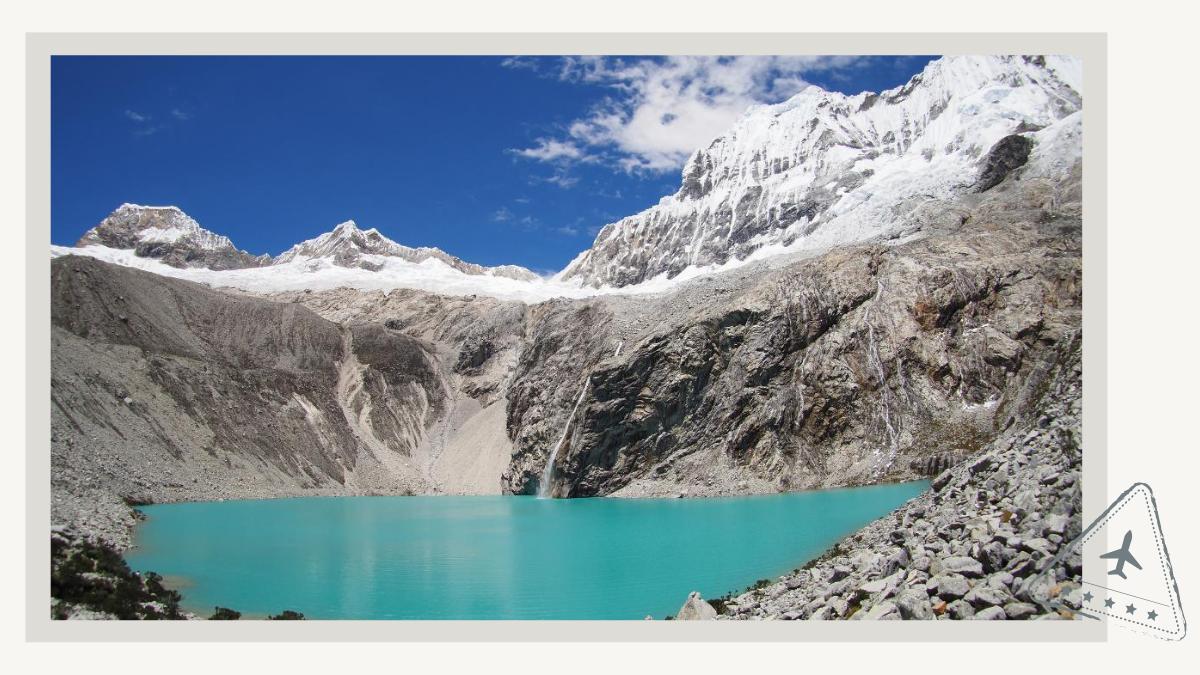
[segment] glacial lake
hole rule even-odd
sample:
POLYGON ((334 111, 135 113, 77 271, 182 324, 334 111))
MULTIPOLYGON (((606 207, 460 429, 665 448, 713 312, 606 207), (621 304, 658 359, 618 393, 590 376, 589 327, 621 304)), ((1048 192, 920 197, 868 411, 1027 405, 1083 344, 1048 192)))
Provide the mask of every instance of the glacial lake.
POLYGON ((678 611, 691 590, 711 598, 793 570, 852 532, 926 490, 928 481, 751 497, 692 499, 542 499, 510 496, 326 497, 152 505, 139 508, 148 517, 138 528, 135 548, 126 555, 132 569, 152 570, 180 583, 185 608, 207 617, 215 606, 230 607, 251 619, 291 608, 313 619, 622 619, 663 618, 678 611))

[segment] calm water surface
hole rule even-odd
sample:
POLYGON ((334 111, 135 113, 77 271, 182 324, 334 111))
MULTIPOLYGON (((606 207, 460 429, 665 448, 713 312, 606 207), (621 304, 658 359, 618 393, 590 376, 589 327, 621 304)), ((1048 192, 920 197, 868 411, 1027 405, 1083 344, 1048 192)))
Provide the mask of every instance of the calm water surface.
POLYGON ((649 614, 658 619, 677 611, 692 589, 710 598, 789 571, 822 552, 839 539, 925 490, 927 481, 902 484, 753 497, 701 499, 596 499, 540 500, 530 497, 377 497, 305 498, 154 505, 141 508, 149 518, 138 529, 135 549, 127 557, 132 568, 184 579, 184 606, 206 616, 219 604, 255 617, 291 608, 315 619, 640 619, 649 614))

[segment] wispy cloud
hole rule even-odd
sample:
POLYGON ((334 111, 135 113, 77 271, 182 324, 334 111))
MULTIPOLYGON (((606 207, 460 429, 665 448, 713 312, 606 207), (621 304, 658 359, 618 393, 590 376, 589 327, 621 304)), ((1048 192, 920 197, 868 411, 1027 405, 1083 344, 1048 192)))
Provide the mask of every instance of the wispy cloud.
POLYGON ((513 149, 512 152, 523 157, 545 162, 552 162, 558 160, 580 160, 586 158, 586 154, 574 141, 563 141, 546 138, 537 139, 536 145, 532 147, 523 149, 513 149))
POLYGON ((553 185, 565 189, 571 188, 579 182, 579 177, 570 174, 564 167, 547 176, 536 177, 535 180, 553 185))
POLYGON ((539 61, 534 58, 519 56, 512 56, 502 60, 501 65, 507 68, 531 70, 536 72, 540 70, 539 61))
POLYGON ((513 219, 513 213, 506 207, 502 207, 493 213, 491 218, 493 222, 507 222, 513 219))
POLYGON ((126 108, 122 114, 133 124, 132 135, 136 137, 146 137, 154 135, 170 126, 183 123, 193 118, 192 114, 178 107, 171 109, 161 117, 165 121, 159 121, 154 114, 126 108))
POLYGON ((628 173, 656 173, 680 169, 689 155, 729 128, 751 105, 783 101, 810 85, 804 76, 809 73, 859 67, 865 58, 852 56, 684 56, 660 58, 630 58, 587 56, 563 58, 555 62, 516 57, 504 60, 505 67, 527 69, 568 82, 604 87, 608 95, 585 115, 564 126, 557 135, 539 137, 531 147, 514 150, 519 157, 563 166, 585 161, 606 163, 628 173))
POLYGON ((575 236, 579 235, 580 231, 577 227, 567 225, 565 226, 561 226, 555 230, 559 233, 568 236, 575 236))

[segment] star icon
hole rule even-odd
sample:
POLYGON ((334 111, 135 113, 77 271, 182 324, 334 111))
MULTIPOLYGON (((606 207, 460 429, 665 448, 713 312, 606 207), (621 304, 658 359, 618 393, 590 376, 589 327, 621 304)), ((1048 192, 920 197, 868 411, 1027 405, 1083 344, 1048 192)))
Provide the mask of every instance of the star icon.
POLYGON ((1091 602, 1093 599, 1093 594, 1089 591, 1084 593, 1082 597, 1085 602, 1091 602))
POLYGON ((1147 614, 1148 619, 1152 621, 1156 620, 1157 616, 1157 612, 1154 610, 1150 610, 1147 614))
POLYGON ((1112 608, 1114 604, 1114 600, 1111 598, 1107 598, 1104 603, 1105 607, 1108 608, 1112 608))
POLYGON ((1132 603, 1128 605, 1127 605, 1125 609, 1127 614, 1134 614, 1136 610, 1136 608, 1132 603))

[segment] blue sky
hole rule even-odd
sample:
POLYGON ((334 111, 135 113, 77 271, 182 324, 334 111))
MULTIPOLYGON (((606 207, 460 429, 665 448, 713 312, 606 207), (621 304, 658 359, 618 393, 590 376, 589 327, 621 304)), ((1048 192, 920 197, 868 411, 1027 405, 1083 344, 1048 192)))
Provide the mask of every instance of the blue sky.
POLYGON ((781 101, 808 84, 851 93, 896 87, 921 70, 931 57, 54 57, 52 65, 52 242, 68 246, 122 202, 177 205, 207 228, 229 237, 249 252, 276 254, 349 218, 410 246, 436 246, 464 259, 486 265, 513 263, 541 271, 557 270, 590 244, 600 226, 646 208, 677 189, 680 165, 694 148, 704 146, 752 103, 781 101))

